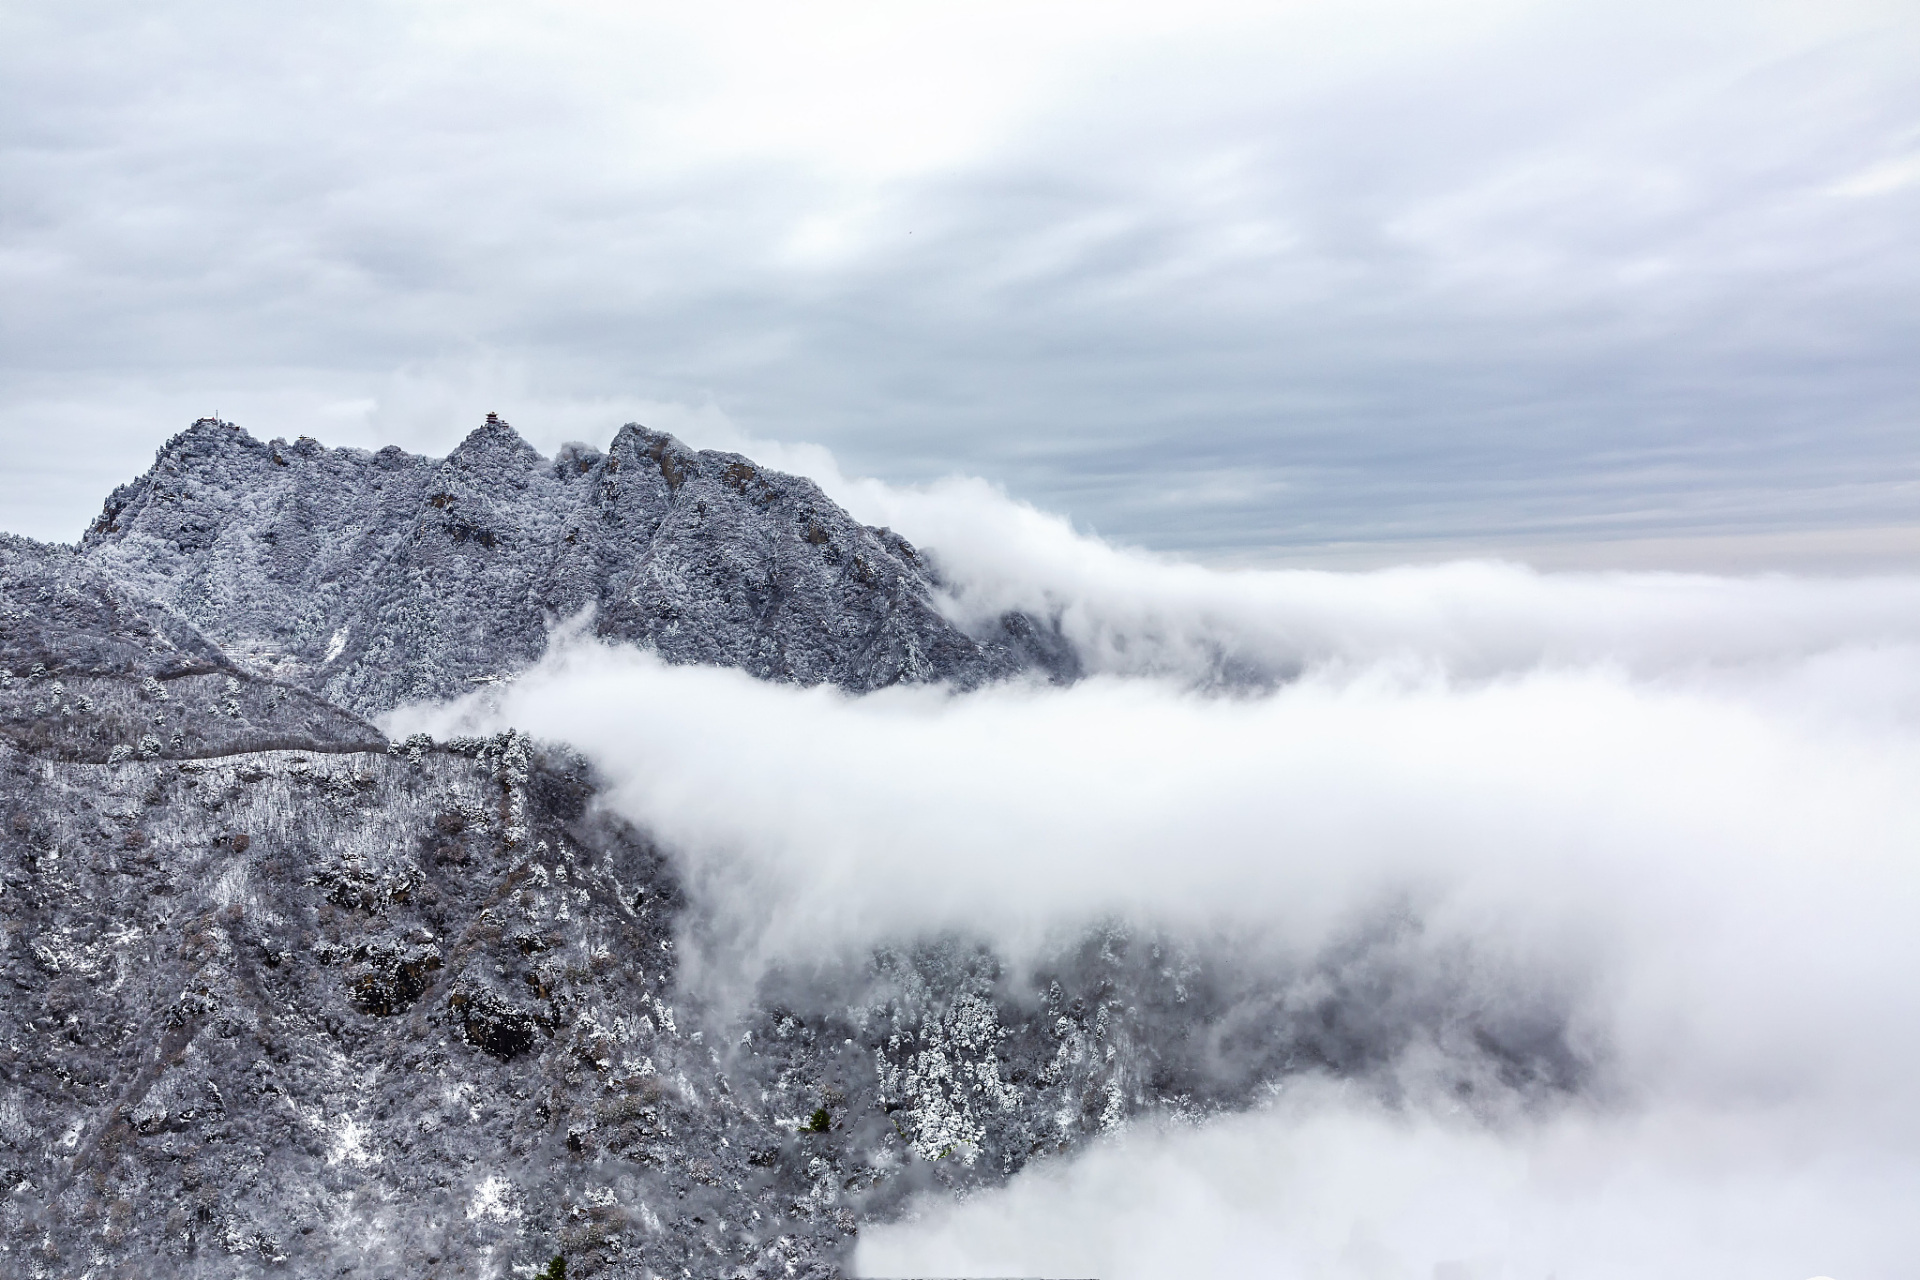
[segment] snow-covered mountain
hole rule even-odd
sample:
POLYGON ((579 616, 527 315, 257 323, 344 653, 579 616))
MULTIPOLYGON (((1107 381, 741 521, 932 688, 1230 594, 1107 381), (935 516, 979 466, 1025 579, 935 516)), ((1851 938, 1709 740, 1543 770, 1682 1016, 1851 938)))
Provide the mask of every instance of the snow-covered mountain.
POLYGON ((1027 673, 1071 679, 1075 657, 1046 626, 1015 614, 990 637, 965 634, 938 613, 928 558, 893 534, 860 526, 807 482, 630 425, 606 454, 571 450, 550 462, 492 419, 444 461, 258 440, 208 420, 170 441, 148 475, 116 492, 78 550, 0 540, 0 1067, 0 1271, 26 1276, 521 1275, 564 1256, 567 1276, 838 1275, 862 1224, 894 1215, 919 1191, 990 1184, 1150 1111, 1195 1115, 1248 1106, 1300 1071, 1374 1081, 1414 1043, 1436 1047, 1459 1098, 1538 1099, 1577 1088, 1588 1070, 1556 1005, 1488 1006, 1466 966, 1435 966, 1413 913, 1390 910, 1308 957, 1259 959, 1224 941, 1149 933, 1116 920, 1018 970, 971 936, 909 938, 833 965, 767 971, 745 1001, 714 999, 683 980, 681 951, 700 923, 686 878, 648 835, 596 804, 593 771, 565 747, 509 733, 481 740, 388 742, 363 719, 411 699, 444 697, 537 660, 552 624, 590 607, 600 635, 651 645, 671 661, 731 664, 763 678, 867 690, 909 680, 970 687, 1027 673))
POLYGON ((233 425, 204 419, 167 443, 146 475, 115 492, 81 543, 82 556, 134 592, 164 604, 251 667, 301 684, 362 715, 465 691, 470 680, 509 673, 538 659, 553 625, 591 607, 598 635, 648 645, 669 661, 730 665, 771 680, 836 684, 857 693, 901 682, 946 681, 967 688, 1038 665, 1059 676, 1072 673, 1067 649, 1029 618, 1011 614, 991 636, 968 636, 935 611, 931 566, 899 535, 860 525, 808 480, 762 469, 740 455, 691 450, 672 437, 629 423, 605 453, 574 446, 549 461, 493 415, 445 459, 324 447, 309 439, 262 443, 233 425))

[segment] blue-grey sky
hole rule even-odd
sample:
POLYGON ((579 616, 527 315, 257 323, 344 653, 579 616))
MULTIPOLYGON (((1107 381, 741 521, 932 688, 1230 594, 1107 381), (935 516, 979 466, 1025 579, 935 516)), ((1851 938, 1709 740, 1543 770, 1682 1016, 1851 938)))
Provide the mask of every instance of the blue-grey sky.
POLYGON ((664 4, 343 3, 326 7, 82 2, 0 7, 1 527, 68 540, 168 434, 213 411, 257 433, 441 452, 494 409, 543 446, 608 438, 620 422, 829 445, 846 470, 906 482, 970 472, 1121 541, 1224 561, 1358 560, 1490 551, 1554 562, 1876 567, 1920 564, 1920 9, 1901 3, 1456 3, 664 4))

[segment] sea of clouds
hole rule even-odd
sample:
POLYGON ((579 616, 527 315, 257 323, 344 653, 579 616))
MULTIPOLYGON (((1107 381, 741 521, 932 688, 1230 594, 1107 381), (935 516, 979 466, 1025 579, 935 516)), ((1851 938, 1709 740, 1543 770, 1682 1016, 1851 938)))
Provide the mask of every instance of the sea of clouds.
POLYGON ((1413 1089, 1393 1102, 1338 1081, 1299 1079, 1259 1110, 1198 1125, 1143 1123, 1069 1161, 1034 1166, 1003 1188, 865 1233, 858 1262, 868 1274, 1467 1277, 1908 1275, 1920 1251, 1920 1082, 1920 579, 1719 578, 1675 575, 1547 575, 1509 564, 1467 563, 1354 574, 1213 570, 1116 548, 969 479, 909 491, 840 477, 826 457, 771 458, 816 474, 863 519, 892 525, 936 556, 951 617, 977 627, 1016 607, 1059 626, 1090 673, 1069 687, 1020 682, 963 694, 919 686, 860 696, 762 683, 732 670, 679 667, 563 629, 537 669, 459 705, 404 711, 392 727, 445 733, 513 726, 584 750, 608 779, 607 801, 671 849, 695 893, 711 980, 948 930, 986 938, 1016 964, 1070 931, 1117 918, 1178 934, 1249 939, 1249 955, 1308 956, 1386 901, 1417 913, 1433 957, 1477 956, 1490 1002, 1552 992, 1595 1072, 1576 1097, 1495 1117, 1413 1089))

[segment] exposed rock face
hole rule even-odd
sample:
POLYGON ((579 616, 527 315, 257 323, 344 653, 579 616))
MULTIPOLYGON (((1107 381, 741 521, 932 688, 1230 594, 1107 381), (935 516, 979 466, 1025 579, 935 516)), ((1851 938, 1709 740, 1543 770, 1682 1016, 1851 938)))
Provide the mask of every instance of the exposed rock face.
POLYGON ((1436 952, 1402 910, 1303 960, 1108 927, 1065 945, 1023 978, 969 938, 909 939, 830 969, 765 974, 745 1004, 710 1009, 683 982, 678 952, 701 923, 671 863, 639 832, 601 812, 582 762, 522 738, 392 744, 296 680, 375 710, 537 658, 548 616, 597 603, 602 630, 655 642, 670 656, 861 688, 904 679, 983 680, 1016 669, 1015 642, 977 643, 938 617, 916 552, 828 507, 811 485, 629 428, 611 453, 542 461, 501 426, 484 429, 445 462, 260 443, 208 422, 172 442, 152 475, 117 494, 82 552, 0 537, 0 1275, 509 1277, 565 1257, 568 1276, 836 1276, 862 1223, 888 1218, 919 1190, 987 1185, 1149 1112, 1196 1116, 1251 1105, 1291 1074, 1322 1071, 1388 1090, 1409 1050, 1428 1050, 1430 1082, 1463 1100, 1522 1106, 1579 1086, 1586 1068, 1550 988, 1532 1003, 1485 1001, 1484 960, 1436 952))
POLYGON ((592 606, 599 635, 652 645, 667 660, 732 665, 764 678, 869 690, 898 682, 949 681, 965 687, 1010 675, 1037 658, 1070 675, 1070 660, 1030 619, 1009 619, 1007 636, 985 641, 964 634, 933 609, 930 568, 902 537, 859 525, 808 480, 761 469, 739 455, 692 451, 670 436, 629 424, 605 453, 572 447, 550 462, 494 418, 443 459, 256 440, 235 426, 205 419, 168 443, 147 475, 116 491, 81 543, 84 558, 139 594, 163 603, 252 668, 305 686, 365 716, 407 701, 456 695, 473 679, 513 672, 539 658, 552 624, 592 606))

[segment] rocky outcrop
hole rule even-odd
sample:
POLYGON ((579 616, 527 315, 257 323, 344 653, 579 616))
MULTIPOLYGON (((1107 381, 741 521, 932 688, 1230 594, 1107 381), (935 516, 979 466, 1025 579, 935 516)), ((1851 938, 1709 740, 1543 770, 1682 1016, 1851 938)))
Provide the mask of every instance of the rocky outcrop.
POLYGON ((81 556, 131 590, 168 606, 253 670, 299 684, 365 716, 411 700, 448 697, 537 660, 555 623, 591 609, 597 635, 651 646, 669 661, 733 665, 763 678, 866 691, 901 682, 947 681, 966 688, 1039 664, 1055 677, 1072 674, 1072 654, 1030 618, 1009 618, 997 637, 973 638, 934 609, 932 571, 918 551, 891 531, 861 526, 807 480, 762 469, 739 455, 690 450, 671 436, 628 424, 605 453, 575 445, 548 461, 492 416, 445 459, 324 447, 311 440, 260 442, 233 425, 204 419, 166 445, 148 474, 115 492, 81 543, 81 556))

